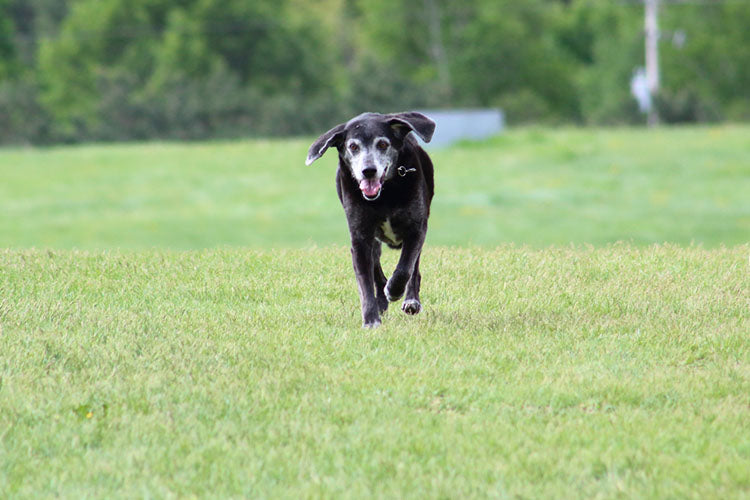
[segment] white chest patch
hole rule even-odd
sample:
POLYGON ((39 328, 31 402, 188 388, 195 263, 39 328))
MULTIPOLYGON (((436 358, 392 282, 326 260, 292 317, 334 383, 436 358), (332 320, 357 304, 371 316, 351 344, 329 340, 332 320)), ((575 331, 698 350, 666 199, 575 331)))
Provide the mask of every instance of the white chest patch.
POLYGON ((381 225, 381 229, 386 239, 387 239, 396 244, 401 243, 401 240, 394 232, 389 219, 386 219, 384 223, 381 225))

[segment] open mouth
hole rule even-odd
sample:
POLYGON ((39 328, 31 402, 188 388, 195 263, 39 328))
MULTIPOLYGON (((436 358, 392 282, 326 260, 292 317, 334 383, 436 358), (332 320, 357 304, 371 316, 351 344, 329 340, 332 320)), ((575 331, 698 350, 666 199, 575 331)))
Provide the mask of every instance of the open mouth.
POLYGON ((382 184, 380 179, 364 179, 360 182, 359 187, 361 191, 364 198, 369 201, 373 201, 379 197, 382 189, 382 184))

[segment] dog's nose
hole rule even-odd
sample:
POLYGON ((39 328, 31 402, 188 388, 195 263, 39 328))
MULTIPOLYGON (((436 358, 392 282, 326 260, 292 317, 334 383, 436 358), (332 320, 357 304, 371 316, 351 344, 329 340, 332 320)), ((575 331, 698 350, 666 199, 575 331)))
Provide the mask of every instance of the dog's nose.
POLYGON ((372 178, 376 175, 377 169, 372 167, 368 167, 364 169, 363 169, 362 173, 365 178, 372 178))

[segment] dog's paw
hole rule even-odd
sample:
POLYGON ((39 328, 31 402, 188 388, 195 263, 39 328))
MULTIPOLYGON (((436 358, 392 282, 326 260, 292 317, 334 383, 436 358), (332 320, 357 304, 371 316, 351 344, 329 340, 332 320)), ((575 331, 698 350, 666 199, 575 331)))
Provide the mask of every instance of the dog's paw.
POLYGON ((418 314, 421 310, 421 303, 416 299, 408 299, 403 302, 402 307, 403 312, 409 315, 414 315, 418 314))
POLYGON ((390 302, 394 302, 400 299, 404 294, 407 283, 409 279, 408 275, 394 273, 394 275, 388 280, 384 289, 385 295, 390 302))
POLYGON ((380 315, 377 311, 377 306, 373 303, 367 309, 362 311, 363 325, 364 328, 376 328, 381 325, 380 315))
POLYGON ((401 293, 394 292, 393 290, 389 290, 386 286, 385 290, 385 294, 389 302, 395 302, 399 300, 403 296, 404 292, 404 291, 399 292, 401 293))
POLYGON ((373 328, 371 329, 377 328, 382 325, 380 319, 375 319, 377 320, 364 321, 363 324, 363 328, 369 328, 367 329, 373 328))

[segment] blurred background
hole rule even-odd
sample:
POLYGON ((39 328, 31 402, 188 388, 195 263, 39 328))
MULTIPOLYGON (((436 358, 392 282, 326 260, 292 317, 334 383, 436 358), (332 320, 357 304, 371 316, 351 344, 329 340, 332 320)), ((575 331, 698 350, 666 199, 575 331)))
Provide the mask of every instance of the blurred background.
POLYGON ((462 141, 431 150, 438 176, 429 241, 444 245, 518 243, 537 245, 626 241, 645 244, 664 241, 717 245, 744 243, 750 239, 750 77, 750 0, 331 0, 0 0, 0 145, 0 247, 130 247, 299 246, 349 243, 346 225, 333 188, 336 155, 330 154, 308 169, 302 164, 313 137, 363 111, 440 110, 500 110, 502 133, 481 141, 462 141))
MULTIPOLYGON (((604 125, 645 123, 630 85, 644 61, 644 1, 638 0, 380 0, 376 2, 361 0, 0 0, 0 142, 39 144, 98 140, 188 139, 313 134, 364 110, 390 111, 416 108, 501 107, 511 125, 527 123, 604 125)), ((653 103, 663 123, 750 120, 750 0, 660 0, 658 23, 660 84, 653 103)))

